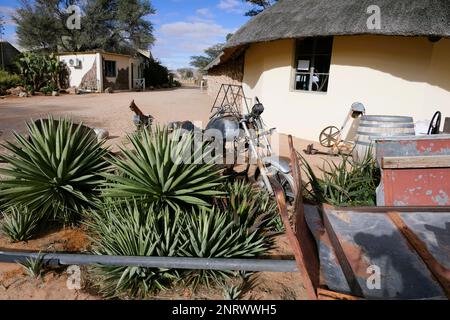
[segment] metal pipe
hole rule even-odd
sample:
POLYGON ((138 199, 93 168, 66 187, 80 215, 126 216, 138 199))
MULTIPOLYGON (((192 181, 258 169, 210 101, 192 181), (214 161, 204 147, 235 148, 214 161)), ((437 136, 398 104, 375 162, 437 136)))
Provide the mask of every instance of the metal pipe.
POLYGON ((6 252, 0 251, 0 262, 9 263, 14 263, 23 262, 29 259, 36 259, 41 257, 46 264, 55 265, 90 265, 97 264, 115 266, 129 266, 153 268, 182 269, 198 270, 243 271, 266 272, 299 272, 295 260, 247 259, 227 259, 223 258, 219 259, 182 257, 139 257, 74 254, 19 252, 6 252))

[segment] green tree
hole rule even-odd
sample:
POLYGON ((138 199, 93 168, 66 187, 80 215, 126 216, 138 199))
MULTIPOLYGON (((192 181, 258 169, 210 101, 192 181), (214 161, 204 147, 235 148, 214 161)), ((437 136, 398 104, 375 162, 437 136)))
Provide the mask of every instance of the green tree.
POLYGON ((4 17, 2 16, 0 16, 0 37, 3 37, 5 28, 4 27, 4 17))
POLYGON ((182 79, 189 79, 194 77, 194 70, 191 68, 180 68, 176 71, 181 75, 182 79))
POLYGON ((271 6, 279 0, 242 0, 252 5, 252 9, 245 13, 247 14, 244 15, 249 16, 255 16, 271 6))
POLYGON ((136 49, 147 49, 154 41, 152 23, 146 19, 155 12, 150 0, 92 0, 88 1, 82 0, 20 0, 21 5, 13 18, 17 25, 17 34, 20 45, 30 50, 59 51, 79 51, 97 49, 128 53, 129 48, 136 49), (77 13, 66 10, 72 5, 77 5, 80 10, 81 28, 69 28, 66 23, 77 13))
POLYGON ((221 43, 208 48, 204 51, 204 55, 197 56, 193 56, 192 55, 190 64, 200 70, 202 70, 217 57, 220 55, 223 49, 224 45, 225 44, 221 43))
POLYGON ((144 73, 145 83, 147 87, 151 87, 149 86, 155 87, 165 85, 169 83, 169 72, 167 68, 168 67, 163 66, 160 61, 156 60, 151 60, 146 66, 144 70, 144 73))

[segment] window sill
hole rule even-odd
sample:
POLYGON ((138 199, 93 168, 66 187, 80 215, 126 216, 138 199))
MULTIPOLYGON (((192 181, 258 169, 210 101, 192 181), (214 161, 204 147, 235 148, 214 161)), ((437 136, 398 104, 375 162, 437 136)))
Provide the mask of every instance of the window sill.
POLYGON ((295 93, 314 95, 326 95, 329 93, 327 92, 311 91, 301 90, 297 90, 291 89, 290 92, 295 93))

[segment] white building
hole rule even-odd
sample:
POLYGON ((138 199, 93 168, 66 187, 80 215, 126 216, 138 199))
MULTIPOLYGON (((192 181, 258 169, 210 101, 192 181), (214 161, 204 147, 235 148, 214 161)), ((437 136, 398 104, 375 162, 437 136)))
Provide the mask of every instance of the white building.
POLYGON ((149 51, 139 50, 136 56, 105 52, 96 51, 84 52, 66 52, 58 54, 59 60, 65 63, 68 69, 69 75, 69 87, 75 87, 81 90, 96 92, 102 92, 107 88, 111 88, 114 90, 125 90, 142 89, 144 74, 144 69, 147 63, 153 59, 149 51))

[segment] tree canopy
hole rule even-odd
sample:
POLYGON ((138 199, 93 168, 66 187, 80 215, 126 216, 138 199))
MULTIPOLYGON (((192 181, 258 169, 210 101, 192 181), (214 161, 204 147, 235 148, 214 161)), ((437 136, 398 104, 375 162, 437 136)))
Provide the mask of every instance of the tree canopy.
MULTIPOLYGON (((191 57, 191 60, 190 65, 196 68, 201 71, 210 63, 217 57, 220 55, 225 45, 225 43, 220 43, 215 45, 214 45, 204 50, 204 55, 194 56, 191 57)), ((226 40, 228 41, 233 35, 234 34, 230 33, 226 36, 226 40)))
POLYGON ((150 0, 20 0, 21 5, 13 18, 17 25, 17 35, 19 44, 23 47, 31 50, 56 51, 80 51, 98 49, 127 53, 132 49, 147 49, 154 41, 152 23, 145 18, 155 12, 150 0), (79 17, 79 27, 70 27, 69 22, 79 17))
POLYGON ((246 11, 246 16, 255 16, 257 15, 278 1, 279 0, 243 0, 246 2, 252 5, 253 8, 247 12, 246 11))
POLYGON ((3 16, 0 15, 0 36, 1 38, 4 34, 4 20, 3 16))
POLYGON ((211 62, 222 52, 224 45, 225 44, 221 43, 212 46, 204 50, 204 55, 194 56, 191 57, 191 61, 190 64, 200 70, 202 70, 211 62))

